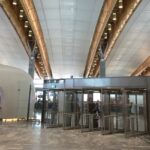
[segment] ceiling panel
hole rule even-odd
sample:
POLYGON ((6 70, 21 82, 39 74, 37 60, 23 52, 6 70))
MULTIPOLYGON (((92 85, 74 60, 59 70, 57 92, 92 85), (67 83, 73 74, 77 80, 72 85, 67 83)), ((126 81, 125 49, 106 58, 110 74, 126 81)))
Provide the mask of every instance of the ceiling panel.
POLYGON ((106 62, 106 71, 108 76, 126 76, 131 75, 136 68, 141 64, 143 63, 146 58, 150 55, 150 40, 149 36, 150 32, 150 5, 150 1, 148 0, 143 0, 140 4, 138 8, 136 10, 133 15, 128 22, 123 31, 119 37, 106 62))
POLYGON ((85 66, 87 57, 89 50, 94 31, 98 18, 101 9, 103 4, 103 0, 98 1, 96 0, 39 0, 33 0, 40 20, 43 31, 44 37, 46 41, 50 62, 52 69, 53 75, 56 79, 56 77, 69 77, 72 75, 79 77, 83 76, 85 66))
POLYGON ((7 65, 14 67, 19 68, 27 72, 28 72, 29 59, 23 46, 22 43, 19 38, 18 35, 12 25, 4 12, 0 6, 0 64, 7 65))

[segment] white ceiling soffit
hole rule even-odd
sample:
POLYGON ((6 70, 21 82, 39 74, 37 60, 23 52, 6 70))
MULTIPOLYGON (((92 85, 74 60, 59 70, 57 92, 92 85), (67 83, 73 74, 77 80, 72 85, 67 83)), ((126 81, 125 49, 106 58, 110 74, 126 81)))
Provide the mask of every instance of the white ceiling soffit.
POLYGON ((28 71, 29 59, 23 46, 21 41, 18 36, 18 35, 12 25, 1 7, 0 8, 0 64, 6 65, 14 67, 19 68, 27 72, 28 71))
POLYGON ((53 76, 55 78, 66 78, 72 75, 75 77, 79 77, 83 76, 85 66, 87 57, 92 39, 94 31, 98 18, 101 9, 103 4, 103 0, 33 0, 37 11, 42 28, 47 47, 49 56, 49 60, 51 65, 53 76))
POLYGON ((142 0, 142 1, 127 24, 117 41, 113 49, 106 62, 106 72, 107 76, 127 76, 131 75, 136 68, 142 63, 143 63, 146 58, 150 55, 150 6, 150 0, 142 0))

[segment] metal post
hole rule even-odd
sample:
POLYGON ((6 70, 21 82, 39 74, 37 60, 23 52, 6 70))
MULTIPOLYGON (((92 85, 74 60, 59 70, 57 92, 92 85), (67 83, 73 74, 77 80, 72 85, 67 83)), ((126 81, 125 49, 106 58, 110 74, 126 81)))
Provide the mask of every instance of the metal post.
POLYGON ((150 132, 150 77, 147 77, 147 96, 146 100, 147 112, 147 128, 149 134, 150 132))
MULTIPOLYGON (((43 89, 43 102, 42 109, 41 122, 44 123, 45 122, 45 118, 46 106, 46 91, 47 90, 43 89)), ((46 81, 45 79, 44 81, 44 85, 45 85, 46 81)), ((42 86, 44 87, 46 86, 42 86)))
POLYGON ((128 103, 128 95, 126 90, 122 89, 122 94, 123 94, 122 98, 124 106, 122 107, 124 107, 123 110, 123 114, 124 120, 123 118, 124 121, 124 125, 123 123, 124 126, 123 127, 126 134, 130 129, 130 122, 129 117, 128 106, 129 108, 128 103))
POLYGON ((30 84, 29 91, 28 103, 27 116, 27 121, 29 121, 30 111, 30 105, 31 93, 31 86, 30 84))
POLYGON ((66 109, 66 96, 65 83, 65 79, 64 81, 64 98, 63 111, 63 128, 65 128, 66 124, 66 117, 65 115, 66 111, 65 113, 66 109))
POLYGON ((147 97, 147 93, 145 91, 143 94, 143 100, 144 104, 143 102, 144 114, 143 113, 144 117, 144 121, 145 127, 145 132, 149 131, 148 130, 147 123, 147 102, 146 104, 147 97))
POLYGON ((84 90, 82 90, 82 95, 81 108, 81 132, 83 129, 83 119, 84 107, 84 103, 83 105, 84 99, 84 90))

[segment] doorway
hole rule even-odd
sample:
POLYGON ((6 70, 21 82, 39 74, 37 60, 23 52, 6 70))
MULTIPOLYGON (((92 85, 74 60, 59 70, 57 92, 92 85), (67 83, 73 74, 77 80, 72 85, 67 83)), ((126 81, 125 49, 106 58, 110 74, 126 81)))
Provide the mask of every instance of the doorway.
POLYGON ((147 126, 146 117, 147 119, 146 112, 146 93, 144 92, 145 93, 140 92, 136 92, 132 93, 133 92, 128 92, 127 109, 128 107, 127 118, 128 125, 127 127, 127 131, 129 131, 131 133, 138 134, 143 133, 147 131, 147 126))

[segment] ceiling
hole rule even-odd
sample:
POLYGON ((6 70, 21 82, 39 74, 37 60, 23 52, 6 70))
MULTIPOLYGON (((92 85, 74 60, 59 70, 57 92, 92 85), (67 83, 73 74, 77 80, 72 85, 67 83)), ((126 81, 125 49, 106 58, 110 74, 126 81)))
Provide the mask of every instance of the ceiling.
POLYGON ((1 7, 0 8, 0 64, 8 65, 11 66, 16 67, 22 69, 27 72, 28 72, 29 60, 29 59, 25 50, 18 36, 18 35, 10 22, 8 18, 1 7))
POLYGON ((43 31, 44 37, 48 51, 49 57, 49 61, 52 69, 53 77, 56 78, 66 78, 72 75, 75 77, 82 77, 86 63, 87 58, 92 39, 94 31, 102 5, 104 0, 33 0, 40 22, 43 31))
MULTIPOLYGON (((43 31, 44 37, 48 51, 49 56, 49 60, 54 78, 66 78, 72 75, 75 77, 82 77, 85 67, 88 54, 97 20, 104 1, 102 0, 33 0, 40 22, 43 31)), ((150 40, 149 36, 150 34, 150 0, 142 0, 140 4, 126 25, 119 37, 106 61, 106 72, 107 76, 127 76, 131 75, 140 64, 142 64, 147 57, 150 56, 150 40)), ((8 65, 22 69, 27 72, 28 72, 29 59, 20 39, 13 26, 1 7, 0 8, 0 64, 8 65)))
POLYGON ((127 76, 131 75, 140 64, 142 64, 147 57, 150 56, 150 37, 149 39, 150 31, 150 1, 148 0, 143 0, 138 7, 131 18, 129 20, 123 31, 120 35, 109 56, 106 61, 106 72, 107 76, 127 76))

